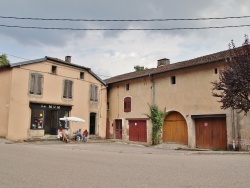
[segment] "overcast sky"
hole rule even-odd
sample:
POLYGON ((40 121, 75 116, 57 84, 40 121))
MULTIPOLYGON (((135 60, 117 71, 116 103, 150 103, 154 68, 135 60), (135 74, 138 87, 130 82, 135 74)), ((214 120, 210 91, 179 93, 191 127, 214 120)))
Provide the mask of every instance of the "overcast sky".
POLYGON ((2 17, 33 18, 58 19, 126 20, 161 19, 175 19, 214 18, 250 16, 250 0, 244 0, 145 0, 70 0, 18 0, 14 1, 8 0, 0 0, 1 6, 0 17, 0 54, 4 52, 12 63, 41 58, 47 56, 63 59, 68 55, 72 56, 72 63, 88 67, 103 79, 133 71, 135 64, 149 68, 156 67, 158 59, 169 58, 171 63, 174 63, 229 49, 228 45, 233 38, 235 46, 239 46, 243 43, 245 34, 250 35, 250 27, 227 28, 221 29, 212 29, 149 31, 99 31, 26 29, 7 27, 6 26, 38 27, 49 28, 99 29, 155 29, 190 28, 227 26, 250 25, 250 18, 213 20, 185 21, 154 21, 150 22, 132 21, 124 21, 106 22, 90 21, 86 22, 80 21, 58 21, 52 20, 48 21, 20 19, 8 19, 2 17))

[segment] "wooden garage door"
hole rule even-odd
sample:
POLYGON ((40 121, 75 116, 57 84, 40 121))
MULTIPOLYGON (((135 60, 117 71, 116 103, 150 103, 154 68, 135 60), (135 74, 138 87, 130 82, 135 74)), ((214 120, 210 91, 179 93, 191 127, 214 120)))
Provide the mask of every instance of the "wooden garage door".
POLYGON ((147 142, 147 136, 146 121, 144 120, 130 120, 129 123, 129 141, 136 141, 143 142, 147 142))
POLYGON ((211 117, 207 118, 199 118, 195 119, 196 137, 196 146, 200 148, 215 149, 227 149, 227 141, 226 122, 226 118, 224 117, 211 117))
POLYGON ((172 142, 188 145, 188 139, 187 126, 186 122, 184 118, 180 113, 176 112, 170 112, 166 117, 164 121, 163 132, 163 141, 172 142))

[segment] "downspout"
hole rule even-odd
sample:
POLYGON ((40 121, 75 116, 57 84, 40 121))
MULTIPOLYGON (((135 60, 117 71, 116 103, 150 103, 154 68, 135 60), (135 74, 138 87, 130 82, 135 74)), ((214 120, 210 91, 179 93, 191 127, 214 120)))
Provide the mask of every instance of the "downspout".
POLYGON ((238 149, 240 152, 241 146, 241 140, 240 127, 239 118, 239 114, 236 110, 237 114, 237 117, 236 115, 237 121, 237 133, 238 145, 238 149))
POLYGON ((118 90, 118 104, 117 102, 118 106, 118 111, 117 118, 119 118, 119 109, 120 111, 119 107, 119 103, 120 101, 119 96, 120 98, 119 93, 119 86, 117 86, 118 90))
POLYGON ((152 104, 155 104, 155 81, 154 83, 153 75, 149 74, 150 79, 152 84, 151 89, 151 96, 152 104))
POLYGON ((231 116, 232 120, 232 138, 233 150, 235 150, 235 130, 234 117, 234 110, 235 109, 231 108, 231 114, 232 118, 231 116))

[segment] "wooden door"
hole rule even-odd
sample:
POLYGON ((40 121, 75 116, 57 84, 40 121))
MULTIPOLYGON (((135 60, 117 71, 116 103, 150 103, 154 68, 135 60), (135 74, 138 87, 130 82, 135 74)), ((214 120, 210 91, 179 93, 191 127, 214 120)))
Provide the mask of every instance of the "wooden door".
POLYGON ((163 141, 172 142, 188 145, 188 137, 187 126, 186 122, 184 118, 180 113, 176 112, 170 112, 166 117, 164 121, 163 130, 163 141))
POLYGON ((89 134, 91 135, 95 135, 96 123, 96 113, 90 113, 90 126, 89 124, 90 128, 89 131, 90 129, 89 134))
POLYGON ((115 120, 115 138, 118 139, 122 139, 122 120, 115 120))
POLYGON ((199 118, 195 119, 196 137, 196 147, 202 148, 213 149, 227 149, 227 139, 226 122, 226 118, 224 117, 212 117, 208 118, 199 118))
POLYGON ((136 141, 143 142, 147 142, 147 134, 146 121, 144 120, 130 120, 129 123, 129 141, 136 141))

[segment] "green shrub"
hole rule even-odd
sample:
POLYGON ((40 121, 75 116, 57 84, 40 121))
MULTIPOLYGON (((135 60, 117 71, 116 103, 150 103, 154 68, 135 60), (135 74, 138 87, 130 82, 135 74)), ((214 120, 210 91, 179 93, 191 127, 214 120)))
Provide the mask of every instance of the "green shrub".
POLYGON ((153 104, 151 105, 149 105, 150 111, 150 115, 148 114, 143 114, 146 116, 151 119, 152 123, 152 144, 155 145, 159 144, 160 142, 160 134, 162 129, 163 123, 164 118, 166 114, 166 108, 162 111, 159 109, 157 105, 153 104))

